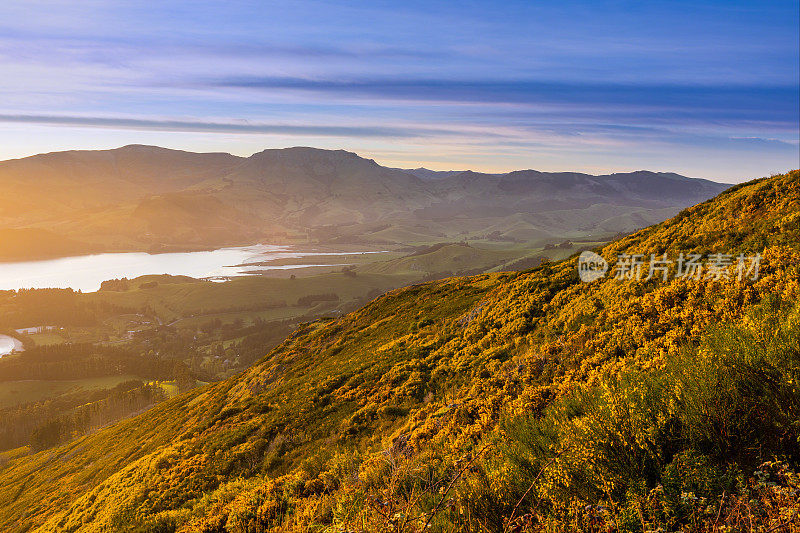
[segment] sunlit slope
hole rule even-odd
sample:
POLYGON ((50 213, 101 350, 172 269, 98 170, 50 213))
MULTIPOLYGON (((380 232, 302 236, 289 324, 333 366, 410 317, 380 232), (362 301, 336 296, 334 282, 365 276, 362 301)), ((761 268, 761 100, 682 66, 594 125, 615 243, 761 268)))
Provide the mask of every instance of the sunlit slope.
MULTIPOLYGON (((583 233, 585 226, 609 236, 662 219, 676 210, 713 196, 726 188, 727 184, 645 171, 599 176, 575 173, 514 172, 502 175, 464 173, 440 180, 423 180, 408 172, 388 168, 350 152, 299 147, 263 151, 246 158, 220 153, 193 153, 150 146, 131 145, 112 150, 59 152, 0 162, 0 194, 11 200, 0 208, 0 229, 40 228, 82 244, 80 251, 160 250, 163 246, 188 248, 246 244, 259 241, 284 242, 309 238, 334 243, 431 243, 457 240, 489 226, 516 239, 541 240, 554 231, 564 238, 583 233), (515 214, 530 215, 522 227, 502 221, 515 214)), ((28 259, 27 250, 18 258, 28 259)))
POLYGON ((384 449, 399 447, 410 457, 434 452, 453 460, 496 431, 500 414, 512 408, 537 413, 572 384, 592 381, 631 365, 652 366, 711 325, 739 317, 768 294, 796 302, 800 291, 800 173, 794 172, 738 186, 671 219, 613 243, 599 252, 613 263, 618 253, 762 253, 759 280, 677 280, 640 282, 606 279, 586 285, 578 280, 575 259, 520 273, 457 278, 395 291, 340 319, 305 326, 244 375, 165 403, 143 415, 62 447, 8 463, 0 469, 0 530, 101 531, 143 526, 144 530, 251 531, 256 527, 341 523, 354 515, 318 511, 324 501, 327 509, 367 509, 367 488, 380 486, 384 449), (336 461, 347 451, 350 471, 336 461), (353 468, 365 482, 354 486, 353 468))
POLYGON ((130 463, 154 450, 166 450, 164 443, 176 442, 173 452, 189 456, 218 448, 230 451, 233 455, 218 458, 213 450, 210 463, 201 462, 194 465, 205 480, 190 491, 196 496, 220 483, 230 474, 244 466, 245 457, 255 452, 246 445, 246 434, 253 430, 273 435, 304 435, 302 445, 282 461, 277 459, 288 451, 282 448, 271 454, 274 468, 302 457, 305 449, 316 448, 330 436, 338 433, 341 421, 359 408, 355 400, 331 402, 331 394, 340 384, 377 380, 404 355, 393 350, 395 341, 410 332, 409 316, 418 317, 413 324, 426 320, 444 320, 465 312, 484 294, 491 282, 472 280, 440 283, 434 295, 430 286, 392 292, 342 322, 312 324, 250 372, 240 377, 212 387, 197 395, 191 394, 165 409, 157 408, 138 418, 77 441, 67 447, 4 468, 0 476, 22 490, 0 488, 0 513, 3 527, 7 527, 21 517, 35 523, 70 501, 74 494, 90 488, 107 477, 110 471, 129 466, 119 479, 127 478, 134 471, 145 466, 144 476, 155 481, 146 466, 152 458, 146 457, 136 464, 130 463), (420 308, 414 295, 425 292, 428 302, 420 308), (70 461, 62 460, 67 453, 70 461))

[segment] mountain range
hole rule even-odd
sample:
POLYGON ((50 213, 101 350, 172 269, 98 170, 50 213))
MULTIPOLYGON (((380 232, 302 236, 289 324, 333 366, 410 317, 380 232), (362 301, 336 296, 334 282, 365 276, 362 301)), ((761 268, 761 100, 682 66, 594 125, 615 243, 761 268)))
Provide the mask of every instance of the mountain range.
POLYGON ((349 315, 306 323, 246 372, 166 401, 142 415, 34 455, 5 457, 0 465, 0 527, 4 531, 92 532, 109 531, 249 532, 262 531, 568 531, 591 523, 598 530, 639 530, 657 526, 666 530, 709 531, 720 526, 745 531, 734 524, 763 524, 763 531, 797 523, 798 474, 790 468, 800 455, 798 372, 800 228, 800 173, 796 171, 734 187, 663 222, 617 240, 595 251, 607 259, 626 254, 730 253, 761 257, 758 275, 681 277, 621 280, 611 275, 589 284, 579 281, 576 257, 530 270, 456 278, 394 290, 349 315))
POLYGON ((604 237, 630 231, 664 219, 687 206, 714 196, 729 185, 667 173, 642 171, 596 176, 572 172, 550 173, 527 170, 498 174, 454 171, 444 172, 387 168, 350 152, 301 147, 265 150, 246 158, 224 153, 194 153, 149 146, 133 145, 110 150, 56 152, 0 162, 0 193, 6 200, 0 207, 0 258, 46 255, 54 246, 37 246, 36 242, 61 242, 58 251, 160 250, 166 247, 209 247, 266 241, 280 243, 315 242, 374 244, 422 244, 451 240, 491 238, 498 240, 543 244, 567 238, 604 237), (40 232, 35 240, 22 230, 40 232))

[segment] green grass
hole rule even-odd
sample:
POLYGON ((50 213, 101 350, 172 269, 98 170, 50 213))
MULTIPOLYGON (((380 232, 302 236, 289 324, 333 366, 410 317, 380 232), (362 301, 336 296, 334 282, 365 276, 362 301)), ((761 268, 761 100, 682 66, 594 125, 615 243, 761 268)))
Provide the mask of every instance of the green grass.
POLYGON ((47 332, 43 333, 38 333, 26 335, 38 346, 42 346, 58 344, 64 343, 65 341, 63 337, 56 333, 47 332))
POLYGON ((80 380, 33 380, 0 382, 0 408, 5 408, 25 403, 39 401, 50 398, 69 392, 75 392, 81 390, 112 388, 120 383, 141 378, 133 375, 119 375, 96 378, 88 378, 80 380))
POLYGON ((464 271, 487 270, 518 256, 517 252, 501 250, 487 250, 477 247, 458 244, 449 244, 425 253, 421 253, 387 261, 376 262, 359 268, 360 272, 387 274, 421 275, 444 272, 450 272, 454 273, 464 271))
POLYGON ((238 319, 248 323, 257 318, 267 321, 290 319, 302 316, 310 310, 305 307, 292 306, 272 309, 268 309, 263 311, 237 311, 226 313, 217 313, 181 319, 171 325, 175 327, 182 328, 194 329, 211 320, 220 319, 222 324, 228 324, 232 323, 238 319))
POLYGON ((169 322, 192 315, 224 313, 230 311, 263 311, 270 306, 284 303, 292 307, 303 296, 333 292, 339 295, 341 303, 361 299, 374 290, 384 291, 413 282, 415 276, 403 275, 367 274, 350 277, 338 272, 293 279, 286 279, 257 276, 240 277, 224 283, 217 283, 197 281, 163 284, 150 289, 136 289, 123 292, 104 291, 87 294, 89 301, 105 302, 129 308, 142 309, 151 306, 163 321, 169 322))
MULTIPOLYGON (((333 268, 342 268, 335 265, 348 264, 359 265, 372 263, 378 261, 384 261, 399 258, 406 254, 398 252, 387 251, 379 253, 356 253, 344 255, 333 254, 329 255, 317 255, 294 258, 278 259, 264 263, 268 266, 303 265, 328 265, 333 268)), ((307 269, 305 268, 296 269, 301 272, 307 269)))
POLYGON ((164 392, 168 398, 173 398, 179 394, 179 389, 176 381, 156 381, 148 383, 151 385, 158 385, 164 392))

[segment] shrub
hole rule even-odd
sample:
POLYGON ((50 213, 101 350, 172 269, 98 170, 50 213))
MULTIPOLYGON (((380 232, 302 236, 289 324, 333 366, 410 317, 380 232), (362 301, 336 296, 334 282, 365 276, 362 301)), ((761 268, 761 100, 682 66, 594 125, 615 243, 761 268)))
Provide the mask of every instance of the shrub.
POLYGON ((677 390, 677 409, 685 434, 691 445, 719 460, 735 458, 751 465, 770 458, 771 453, 779 451, 798 459, 797 437, 800 433, 800 390, 798 386, 800 363, 800 323, 797 306, 793 309, 774 301, 767 301, 739 324, 719 328, 706 335, 698 348, 669 363, 668 377, 677 390))
POLYGON ((547 514, 561 524, 595 520, 588 510, 598 503, 616 508, 616 528, 641 530, 645 515, 668 528, 681 523, 695 527, 710 507, 708 502, 726 492, 745 499, 743 471, 750 471, 766 459, 777 455, 797 461, 800 438, 800 392, 798 388, 800 309, 769 300, 738 323, 721 327, 704 335, 697 346, 667 360, 664 368, 647 371, 630 369, 593 387, 583 386, 559 398, 538 416, 510 416, 501 423, 505 440, 498 455, 485 463, 488 472, 505 472, 497 478, 506 503, 503 512, 525 495, 523 506, 548 508, 547 514))

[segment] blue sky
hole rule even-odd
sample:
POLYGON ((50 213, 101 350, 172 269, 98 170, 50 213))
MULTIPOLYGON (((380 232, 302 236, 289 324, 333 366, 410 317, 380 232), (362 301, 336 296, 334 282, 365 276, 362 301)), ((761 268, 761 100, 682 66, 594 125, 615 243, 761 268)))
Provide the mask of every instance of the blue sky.
POLYGON ((409 1, 175 2, 4 0, 0 5, 0 149, 2 159, 55 150, 109 148, 137 142, 198 151, 226 151, 244 156, 268 148, 302 145, 347 149, 391 166, 498 171, 526 168, 601 173, 645 168, 733 182, 800 167, 800 90, 799 12, 798 1, 684 1, 425 2, 409 1))

